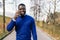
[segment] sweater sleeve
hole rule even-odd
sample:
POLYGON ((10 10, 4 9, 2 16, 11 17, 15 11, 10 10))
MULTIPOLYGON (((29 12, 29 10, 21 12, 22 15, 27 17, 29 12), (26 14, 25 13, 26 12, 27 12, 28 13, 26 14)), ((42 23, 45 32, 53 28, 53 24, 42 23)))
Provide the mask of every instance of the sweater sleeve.
POLYGON ((7 26, 7 31, 11 31, 15 25, 15 21, 11 20, 9 24, 7 26))
POLYGON ((33 40, 37 40, 37 36, 36 29, 35 21, 33 19, 32 26, 32 30, 33 40))

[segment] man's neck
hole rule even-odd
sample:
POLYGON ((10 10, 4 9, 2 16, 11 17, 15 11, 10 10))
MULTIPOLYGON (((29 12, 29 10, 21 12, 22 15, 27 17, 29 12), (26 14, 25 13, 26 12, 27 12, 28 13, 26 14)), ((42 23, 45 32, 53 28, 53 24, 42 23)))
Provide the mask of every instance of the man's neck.
POLYGON ((19 15, 22 19, 26 14, 22 15, 19 15))

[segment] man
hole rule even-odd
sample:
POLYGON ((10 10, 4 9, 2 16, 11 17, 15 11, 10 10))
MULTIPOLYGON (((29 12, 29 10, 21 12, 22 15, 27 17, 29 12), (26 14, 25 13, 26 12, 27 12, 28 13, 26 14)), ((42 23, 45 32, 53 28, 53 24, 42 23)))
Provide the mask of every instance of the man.
POLYGON ((33 40, 37 40, 36 28, 34 19, 28 15, 26 15, 26 8, 24 4, 19 4, 18 6, 18 10, 15 15, 14 17, 7 26, 7 30, 10 31, 12 30, 15 25, 16 36, 16 40, 31 40, 31 33, 32 31, 33 39, 33 40))

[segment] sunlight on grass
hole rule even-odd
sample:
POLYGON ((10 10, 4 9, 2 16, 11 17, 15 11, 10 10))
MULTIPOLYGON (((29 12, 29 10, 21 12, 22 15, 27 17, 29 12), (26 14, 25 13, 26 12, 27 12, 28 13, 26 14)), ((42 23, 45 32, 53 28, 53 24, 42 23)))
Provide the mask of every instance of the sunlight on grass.
POLYGON ((60 25, 56 25, 44 23, 42 22, 44 21, 40 22, 42 21, 38 22, 37 21, 37 26, 41 28, 46 32, 58 40, 60 40, 60 25))
POLYGON ((3 18, 0 14, 0 38, 2 38, 4 36, 8 33, 6 29, 6 27, 9 22, 11 18, 7 17, 5 17, 5 33, 3 33, 3 18))

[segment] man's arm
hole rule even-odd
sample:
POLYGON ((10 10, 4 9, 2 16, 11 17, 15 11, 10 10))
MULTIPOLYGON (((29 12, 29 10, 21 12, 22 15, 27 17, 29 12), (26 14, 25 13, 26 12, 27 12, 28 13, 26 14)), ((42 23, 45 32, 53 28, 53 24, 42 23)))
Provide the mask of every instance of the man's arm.
POLYGON ((7 26, 7 30, 10 31, 11 31, 16 24, 14 19, 13 18, 7 26))
POLYGON ((11 31, 16 24, 16 19, 19 15, 19 11, 18 10, 15 14, 14 18, 13 18, 7 26, 7 30, 10 31, 11 31))
POLYGON ((32 30, 33 40, 37 40, 37 36, 36 29, 35 21, 33 19, 32 22, 33 20, 32 25, 32 30))

